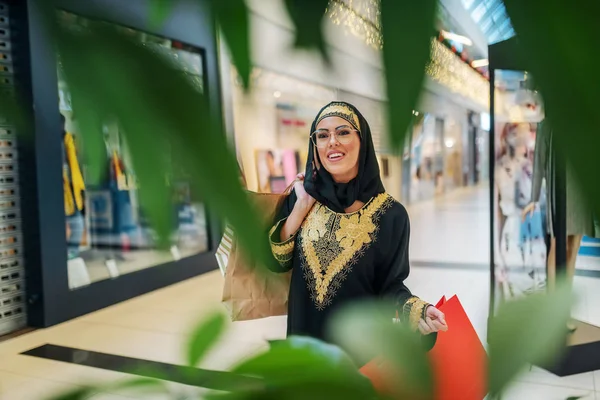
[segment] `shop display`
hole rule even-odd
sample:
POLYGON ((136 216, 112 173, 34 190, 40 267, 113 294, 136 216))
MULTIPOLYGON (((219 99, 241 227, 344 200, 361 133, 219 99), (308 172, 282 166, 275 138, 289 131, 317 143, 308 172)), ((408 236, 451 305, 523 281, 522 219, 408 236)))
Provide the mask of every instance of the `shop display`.
POLYGON ((531 202, 533 163, 536 139, 536 124, 526 122, 516 123, 498 123, 496 131, 501 132, 497 140, 495 168, 495 198, 497 221, 497 257, 496 278, 504 298, 510 298, 541 290, 545 285, 546 244, 542 209, 538 206, 526 213, 525 208, 531 202))
POLYGON ((67 242, 68 246, 69 259, 73 259, 77 257, 80 251, 84 248, 89 237, 88 225, 85 218, 86 214, 86 209, 85 204, 86 198, 85 194, 86 188, 78 156, 78 152, 76 148, 76 142, 73 134, 67 131, 65 118, 61 113, 61 118, 63 126, 63 186, 65 206, 67 242))
POLYGON ((289 150, 257 150, 256 155, 256 160, 259 188, 259 192, 264 193, 282 193, 286 188, 305 167, 301 163, 299 151, 289 150))
POLYGON ((494 194, 494 215, 495 261, 496 295, 505 300, 545 290, 546 284, 546 275, 547 247, 546 243, 547 227, 545 222, 546 196, 536 198, 532 188, 543 183, 534 178, 534 160, 540 160, 539 147, 539 122, 544 118, 541 102, 536 93, 528 88, 528 74, 523 72, 509 71, 497 71, 495 127, 494 194), (535 205, 530 206, 535 199, 535 205))
MULTIPOLYGON (((597 308, 600 268, 595 268, 586 261, 584 267, 574 259, 583 233, 595 236, 595 222, 570 163, 557 143, 558 134, 562 140, 569 140, 569 132, 557 132, 550 124, 550 109, 544 109, 542 100, 530 75, 519 67, 526 68, 525 59, 516 59, 512 56, 521 52, 517 37, 489 46, 491 139, 495 140, 490 143, 493 171, 490 193, 493 200, 490 218, 491 256, 490 318, 494 318, 499 306, 505 301, 539 291, 553 291, 555 276, 562 274, 573 279, 574 303, 571 309, 571 319, 564 327, 565 341, 559 357, 549 365, 548 360, 536 365, 562 377, 600 369, 600 315, 597 308)), ((594 238, 585 236, 583 244, 594 248, 594 238)))
MULTIPOLYGON (((78 122, 72 110, 69 90, 59 62, 58 66, 60 106, 64 121, 64 152, 63 173, 65 200, 65 210, 69 257, 69 279, 71 288, 79 288, 100 280, 114 278, 125 274, 208 251, 208 239, 205 210, 201 202, 194 198, 190 184, 184 171, 174 168, 170 174, 158 171, 157 179, 165 179, 170 185, 173 195, 173 206, 172 211, 174 226, 171 237, 172 247, 170 252, 160 251, 156 248, 157 236, 140 203, 137 177, 126 138, 117 121, 103 120, 103 139, 107 155, 98 181, 89 182, 86 161, 83 156, 86 144, 78 134, 78 122)), ((128 28, 118 27, 122 32, 162 55, 188 76, 199 90, 203 90, 203 75, 202 56, 199 50, 184 44, 128 28)), ((63 12, 61 21, 73 29, 85 29, 91 21, 81 17, 63 12)), ((172 162, 178 158, 167 145, 165 155, 172 162)))
POLYGON ((246 181, 248 189, 265 193, 281 193, 297 174, 304 171, 308 154, 306 143, 313 117, 323 104, 336 98, 336 90, 279 73, 258 68, 253 69, 251 76, 252 92, 245 93, 238 73, 233 67, 230 78, 233 85, 233 108, 235 140, 240 163, 246 173, 246 181))
MULTIPOLYGON (((555 186, 554 181, 555 169, 553 132, 547 122, 543 122, 539 131, 536 149, 536 157, 533 174, 532 203, 527 207, 532 208, 536 206, 542 194, 542 181, 545 181, 546 212, 545 216, 547 231, 551 238, 548 261, 548 273, 549 285, 553 286, 556 275, 555 249, 556 243, 554 239, 555 235, 554 218, 556 213, 555 206, 555 186)), ((577 256, 583 236, 593 237, 595 233, 593 210, 585 199, 571 169, 567 163, 566 197, 567 243, 567 272, 569 276, 573 276, 577 256)))
POLYGON ((445 163, 444 152, 444 121, 430 114, 420 114, 414 123, 412 131, 410 172, 411 170, 409 196, 408 203, 412 203, 430 199, 444 192, 444 167, 445 163))
POLYGON ((312 110, 297 104, 281 102, 276 103, 277 117, 277 126, 279 139, 283 142, 287 139, 292 138, 304 137, 306 135, 306 131, 310 129, 310 125, 312 121, 312 110))

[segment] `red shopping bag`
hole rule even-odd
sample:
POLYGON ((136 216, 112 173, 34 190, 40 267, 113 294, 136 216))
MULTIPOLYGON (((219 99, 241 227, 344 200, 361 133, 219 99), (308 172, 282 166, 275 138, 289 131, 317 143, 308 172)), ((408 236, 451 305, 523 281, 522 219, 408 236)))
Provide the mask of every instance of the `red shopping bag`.
MULTIPOLYGON (((435 345, 428 355, 431 363, 434 380, 434 400, 483 400, 487 393, 487 354, 477 334, 457 296, 447 300, 444 296, 435 307, 444 312, 449 328, 448 332, 440 332, 435 345)), ((375 389, 382 394, 391 394, 391 382, 398 382, 398 377, 393 375, 383 359, 377 359, 370 362, 360 369, 361 373, 370 379, 375 389)))
POLYGON ((436 400, 483 400, 487 393, 487 353, 457 296, 454 296, 438 307, 445 315, 449 328, 448 332, 440 332, 434 347, 429 353, 434 376, 435 385, 434 390, 436 400))

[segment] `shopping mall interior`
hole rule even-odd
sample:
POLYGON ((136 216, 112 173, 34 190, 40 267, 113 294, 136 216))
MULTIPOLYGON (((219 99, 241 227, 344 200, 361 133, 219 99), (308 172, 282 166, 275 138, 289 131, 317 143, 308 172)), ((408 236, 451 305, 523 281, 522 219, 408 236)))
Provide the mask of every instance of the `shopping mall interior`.
MULTIPOLYGON (((440 0, 426 78, 401 151, 391 145, 377 0, 330 0, 323 26, 331 67, 321 61, 321 54, 292 50, 296 32, 282 0, 248 0, 252 67, 248 93, 220 32, 212 24, 207 0, 175 7, 161 27, 147 17, 151 0, 99 0, 89 3, 57 0, 58 22, 68 29, 85 30, 96 20, 104 20, 131 39, 165 56, 222 115, 223 130, 234 151, 250 192, 281 194, 307 166, 311 124, 322 106, 334 100, 353 104, 368 121, 381 177, 388 194, 406 207, 410 220, 410 274, 405 282, 410 291, 430 303, 457 295, 483 347, 488 347, 488 325, 502 303, 541 294, 548 288, 548 278, 557 268, 548 261, 561 237, 569 244, 564 262, 574 274, 573 286, 577 299, 568 324, 570 351, 560 367, 544 369, 533 364, 523 369, 502 396, 502 400, 562 400, 572 398, 600 400, 600 260, 600 226, 580 196, 574 178, 567 172, 567 185, 556 184, 548 170, 555 151, 545 129, 543 102, 526 67, 505 59, 507 47, 518 45, 502 0, 440 0), (566 192, 566 212, 555 211, 559 191, 566 192)), ((197 323, 216 313, 232 317, 223 304, 225 280, 215 253, 223 247, 223 224, 197 194, 191 174, 179 167, 176 147, 164 145, 165 179, 172 183, 170 218, 175 221, 166 250, 158 245, 157 234, 146 212, 134 146, 117 120, 105 114, 98 133, 102 171, 93 174, 88 148, 95 144, 79 131, 83 117, 73 111, 78 94, 69 88, 65 63, 55 53, 41 26, 37 0, 0 0, 0 75, 27 81, 28 94, 35 106, 34 150, 15 145, 14 128, 0 121, 0 400, 49 399, 91 385, 96 387, 79 400, 200 399, 237 365, 268 350, 270 341, 286 338, 287 317, 283 315, 228 323, 225 333, 191 374, 158 381, 161 386, 119 385, 136 377, 156 377, 144 371, 167 370, 187 364, 186 349, 197 323)), ((445 399, 465 399, 458 394, 445 399)))

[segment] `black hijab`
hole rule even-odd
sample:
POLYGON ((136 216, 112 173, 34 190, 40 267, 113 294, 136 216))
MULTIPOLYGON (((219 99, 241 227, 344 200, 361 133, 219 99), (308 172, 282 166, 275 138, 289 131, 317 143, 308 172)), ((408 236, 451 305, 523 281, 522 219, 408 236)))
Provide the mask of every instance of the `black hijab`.
POLYGON ((360 132, 359 168, 357 177, 347 183, 336 183, 330 173, 324 168, 315 146, 309 138, 309 148, 304 185, 306 192, 319 202, 335 212, 343 213, 358 200, 366 204, 375 196, 386 191, 381 180, 379 166, 377 160, 370 129, 367 121, 353 105, 345 102, 336 101, 330 103, 321 109, 311 126, 311 133, 315 131, 319 122, 325 118, 335 116, 342 118, 347 121, 360 132))

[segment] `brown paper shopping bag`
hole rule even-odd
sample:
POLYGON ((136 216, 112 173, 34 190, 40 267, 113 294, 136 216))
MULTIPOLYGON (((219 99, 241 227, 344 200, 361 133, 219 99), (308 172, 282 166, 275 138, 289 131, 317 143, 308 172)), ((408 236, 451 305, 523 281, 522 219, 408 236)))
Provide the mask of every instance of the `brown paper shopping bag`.
MULTIPOLYGON (((239 246, 233 232, 231 238, 231 249, 227 259, 225 271, 225 281, 223 291, 222 301, 228 310, 232 321, 250 320, 274 316, 286 315, 287 311, 291 271, 286 273, 276 273, 268 270, 247 257, 239 246)), ((293 187, 293 182, 283 194, 249 193, 251 200, 260 211, 265 225, 269 225, 273 222, 280 207, 285 198, 291 191, 293 187)))

